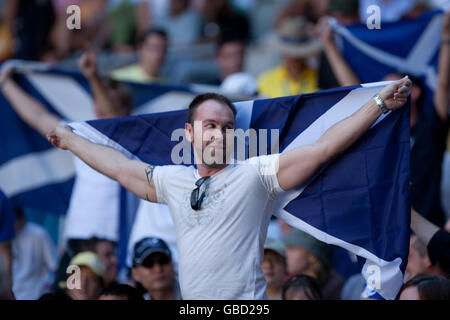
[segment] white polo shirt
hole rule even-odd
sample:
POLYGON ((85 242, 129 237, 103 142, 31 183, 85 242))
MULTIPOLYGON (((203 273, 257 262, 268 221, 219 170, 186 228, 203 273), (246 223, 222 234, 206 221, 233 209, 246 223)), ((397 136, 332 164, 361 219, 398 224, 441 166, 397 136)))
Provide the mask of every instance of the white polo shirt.
POLYGON ((179 255, 179 280, 183 299, 267 299, 265 281, 261 266, 263 257, 263 246, 276 197, 282 190, 279 185, 275 169, 278 163, 278 155, 272 155, 252 158, 246 161, 231 164, 211 177, 201 209, 195 212, 191 207, 190 198, 192 191, 196 188, 195 183, 200 177, 197 170, 192 166, 160 166, 155 168, 153 175, 158 202, 167 204, 175 225, 179 255))

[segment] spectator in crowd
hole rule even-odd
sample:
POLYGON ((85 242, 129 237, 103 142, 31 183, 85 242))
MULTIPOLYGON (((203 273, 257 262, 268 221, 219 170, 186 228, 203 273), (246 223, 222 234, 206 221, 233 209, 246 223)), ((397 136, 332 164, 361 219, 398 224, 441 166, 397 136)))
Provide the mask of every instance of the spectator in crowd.
POLYGON ((158 29, 150 29, 138 42, 138 47, 139 63, 117 69, 111 72, 111 76, 113 79, 123 81, 129 81, 145 83, 159 81, 161 67, 162 67, 165 60, 168 43, 167 35, 165 31, 158 29))
POLYGON ((432 275, 420 275, 410 280, 405 284, 402 287, 399 292, 399 300, 450 300, 450 280, 444 277, 432 275))
MULTIPOLYGON (((116 182, 94 171, 88 166, 74 158, 75 163, 76 177, 66 218, 64 233, 64 240, 67 241, 66 252, 61 259, 56 281, 60 281, 65 271, 65 267, 75 253, 81 250, 76 248, 81 246, 76 243, 95 237, 112 241, 116 241, 118 236, 119 192, 120 188, 116 182)), ((131 109, 131 100, 129 92, 122 86, 118 86, 113 83, 105 85, 97 75, 95 63, 95 53, 89 51, 80 58, 80 67, 90 84, 94 97, 94 113, 98 119, 109 117, 118 117, 127 115, 131 109)), ((48 111, 41 103, 23 91, 14 81, 11 77, 13 70, 9 69, 4 71, 0 76, 5 79, 2 89, 3 94, 9 101, 14 109, 24 121, 43 135, 60 123, 62 119, 48 111)), ((113 264, 105 264, 108 266, 108 274, 114 274, 109 267, 113 264)))
POLYGON ((57 251, 47 231, 42 227, 36 224, 26 221, 22 208, 15 208, 15 228, 16 236, 12 242, 13 262, 13 291, 17 300, 36 300, 44 293, 48 291, 53 281, 53 274, 57 266, 57 251))
POLYGON ((85 251, 75 255, 68 265, 71 266, 78 266, 80 270, 72 270, 72 275, 70 273, 66 282, 67 286, 67 292, 73 300, 96 300, 99 296, 101 291, 104 287, 104 267, 103 265, 95 253, 89 251, 85 251))
POLYGON ((164 241, 158 238, 150 237, 141 240, 135 244, 132 271, 132 277, 135 282, 145 290, 144 298, 147 300, 181 300, 181 295, 179 287, 175 277, 174 267, 172 262, 170 249, 164 241))
POLYGON ((441 275, 448 277, 450 274, 450 233, 442 229, 440 229, 435 225, 427 220, 421 215, 414 210, 411 210, 411 228, 414 232, 418 240, 426 247, 429 263, 426 264, 427 269, 425 271, 432 274, 441 275))
MULTIPOLYGON (((438 82, 430 107, 426 98, 425 87, 421 81, 413 76, 409 76, 414 83, 411 94, 411 116, 410 120, 411 130, 411 201, 414 208, 432 222, 441 227, 447 222, 442 208, 440 196, 440 188, 442 172, 442 161, 445 150, 449 124, 449 106, 450 102, 448 94, 450 90, 450 36, 450 12, 443 15, 442 38, 438 66, 438 82)), ((339 52, 334 43, 331 30, 326 19, 322 20, 318 29, 323 46, 333 71, 340 85, 345 86, 354 85, 360 83, 359 79, 339 52)), ((382 80, 398 80, 405 74, 389 74, 382 80)))
POLYGON ((264 255, 263 259, 262 268, 267 284, 267 288, 266 290, 268 295, 271 300, 281 300, 282 288, 283 282, 287 274, 286 267, 286 256, 284 244, 281 240, 271 238, 267 238, 264 247, 264 255))
POLYGON ((144 299, 137 289, 129 285, 125 284, 113 284, 103 289, 99 296, 98 300, 127 300, 140 301, 144 301, 144 299))
POLYGON ((10 202, 1 189, 0 192, 0 281, 0 299, 15 299, 12 290, 12 256, 11 243, 15 237, 14 222, 14 214, 12 210, 10 202))
POLYGON ((0 63, 12 57, 13 51, 13 43, 14 39, 13 37, 12 30, 14 18, 14 14, 13 10, 14 4, 10 1, 0 1, 0 63))
POLYGON ((306 275, 299 275, 290 277, 283 285, 282 290, 282 300, 322 300, 322 295, 320 286, 316 279, 310 276, 306 275))
POLYGON ((159 24, 156 25, 167 32, 169 42, 172 48, 179 48, 187 45, 191 45, 197 42, 200 35, 201 25, 201 16, 196 12, 190 8, 190 0, 170 0, 170 8, 168 17, 159 24))
POLYGON ((407 274, 406 279, 410 279, 417 275, 423 274, 436 275, 447 276, 447 275, 439 264, 432 264, 428 255, 427 246, 415 235, 411 235, 409 252, 407 268, 406 267, 407 274))
POLYGON ((233 9, 228 0, 217 0, 213 1, 204 1, 200 9, 201 14, 203 15, 204 21, 201 32, 201 42, 218 42, 222 39, 227 39, 239 36, 246 42, 249 38, 249 25, 245 16, 233 9))
POLYGON ((287 269, 289 274, 294 275, 308 275, 314 278, 318 281, 324 299, 331 299, 336 300, 340 298, 341 291, 344 281, 334 270, 330 269, 330 247, 326 244, 318 240, 306 233, 297 229, 293 229, 284 239, 286 246, 287 269))
POLYGON ((220 72, 219 77, 214 81, 210 83, 213 85, 220 85, 229 75, 241 72, 243 71, 244 60, 245 56, 245 43, 236 37, 235 39, 227 39, 221 42, 219 46, 216 58, 218 64, 220 68, 220 72))
POLYGON ((320 43, 309 34, 313 25, 309 25, 304 17, 299 17, 285 20, 281 26, 277 35, 268 42, 283 55, 283 63, 275 68, 261 74, 258 79, 258 83, 259 93, 269 98, 313 92, 318 90, 317 84, 318 78, 317 72, 308 66, 307 59, 320 52, 320 43))
POLYGON ((333 38, 334 35, 328 23, 329 18, 332 17, 337 20, 340 24, 346 26, 359 23, 358 0, 333 0, 329 2, 327 10, 328 16, 323 16, 318 22, 315 28, 315 31, 318 36, 323 48, 320 56, 319 67, 319 75, 318 86, 322 89, 328 89, 341 86, 349 86, 359 84, 359 80, 353 72, 348 66, 334 43, 333 38), (347 68, 346 72, 338 72, 334 73, 329 61, 331 60, 336 68, 347 68), (339 80, 335 78, 339 76, 339 80))

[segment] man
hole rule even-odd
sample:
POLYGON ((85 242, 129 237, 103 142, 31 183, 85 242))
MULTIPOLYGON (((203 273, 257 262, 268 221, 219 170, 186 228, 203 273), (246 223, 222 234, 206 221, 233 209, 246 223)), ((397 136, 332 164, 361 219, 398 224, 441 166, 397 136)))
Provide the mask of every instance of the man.
POLYGON ((113 284, 103 289, 99 296, 98 300, 122 300, 143 301, 144 299, 137 289, 129 285, 125 284, 113 284))
POLYGON ((267 285, 267 292, 269 299, 274 300, 281 300, 282 292, 282 288, 284 279, 287 275, 286 268, 286 263, 285 258, 286 256, 284 243, 280 240, 268 237, 264 245, 264 255, 263 259, 262 268, 267 285))
POLYGON ((304 17, 289 18, 283 22, 276 37, 272 38, 270 44, 271 48, 275 48, 281 53, 283 62, 278 66, 261 74, 258 79, 258 89, 259 93, 269 98, 272 98, 313 92, 318 90, 318 73, 307 65, 307 59, 320 52, 320 43, 313 38, 307 33, 310 28, 304 17))
POLYGON ((331 247, 300 230, 294 229, 283 239, 286 245, 286 251, 287 269, 290 275, 307 275, 316 279, 319 284, 324 299, 338 300, 340 297, 341 290, 344 283, 343 279, 330 267, 330 262, 331 247))
POLYGON ((167 35, 165 31, 158 29, 151 29, 139 40, 138 47, 139 63, 117 69, 111 73, 111 77, 116 80, 146 83, 152 82, 160 80, 160 71, 165 60, 168 43, 167 35))
POLYGON ((220 73, 218 78, 210 84, 219 85, 230 75, 237 73, 242 72, 243 68, 244 61, 245 55, 245 44, 242 40, 236 39, 228 39, 222 41, 219 46, 216 58, 218 64, 220 68, 220 73))
POLYGON ((167 204, 175 224, 179 254, 179 278, 183 299, 267 299, 265 281, 261 267, 263 255, 263 247, 268 227, 278 193, 296 188, 309 179, 320 167, 334 158, 355 142, 377 119, 383 111, 398 109, 406 103, 412 81, 406 78, 383 87, 376 99, 371 99, 358 111, 329 129, 313 144, 296 148, 285 153, 251 158, 241 162, 230 164, 232 138, 234 133, 236 110, 228 99, 219 95, 210 93, 197 96, 190 104, 185 129, 186 138, 193 146, 196 168, 179 165, 156 166, 128 158, 119 151, 93 143, 73 133, 69 126, 60 126, 48 133, 47 138, 55 146, 72 152, 93 168, 118 181, 126 188, 143 199, 167 204))
POLYGON ((145 238, 141 240, 135 245, 132 272, 132 276, 135 282, 139 284, 147 291, 143 297, 147 300, 181 300, 181 296, 178 285, 175 278, 174 266, 172 262, 170 249, 164 241, 158 238, 145 238))

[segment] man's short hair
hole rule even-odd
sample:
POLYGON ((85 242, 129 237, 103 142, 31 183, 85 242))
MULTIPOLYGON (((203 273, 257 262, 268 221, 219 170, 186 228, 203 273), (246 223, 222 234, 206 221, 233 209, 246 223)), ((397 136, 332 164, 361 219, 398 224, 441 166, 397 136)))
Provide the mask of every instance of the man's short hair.
POLYGON ((140 45, 144 43, 147 39, 149 37, 153 35, 157 35, 163 38, 168 39, 168 35, 166 31, 163 29, 154 27, 149 29, 137 39, 137 44, 140 45))
POLYGON ((213 100, 223 104, 229 107, 233 113, 234 117, 235 117, 237 112, 236 109, 230 100, 226 97, 222 95, 215 93, 204 93, 206 94, 201 94, 195 97, 190 104, 188 108, 188 123, 193 124, 193 120, 195 113, 195 111, 198 107, 200 105, 204 102, 208 100, 213 100))

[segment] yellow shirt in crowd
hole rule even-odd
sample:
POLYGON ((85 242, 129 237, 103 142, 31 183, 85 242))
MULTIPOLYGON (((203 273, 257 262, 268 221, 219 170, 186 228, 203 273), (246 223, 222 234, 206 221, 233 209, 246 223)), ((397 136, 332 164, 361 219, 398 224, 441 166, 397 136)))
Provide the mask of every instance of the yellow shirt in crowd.
POLYGON ((273 98, 313 92, 320 90, 317 86, 318 82, 318 72, 310 68, 305 68, 301 73, 299 79, 294 79, 290 78, 287 71, 283 65, 281 65, 273 69, 267 71, 261 74, 258 79, 258 89, 259 93, 264 95, 269 98, 273 98))
POLYGON ((111 72, 112 79, 119 81, 127 81, 143 83, 146 83, 158 81, 161 79, 154 77, 150 76, 141 68, 139 64, 134 64, 132 65, 117 69, 111 72))

